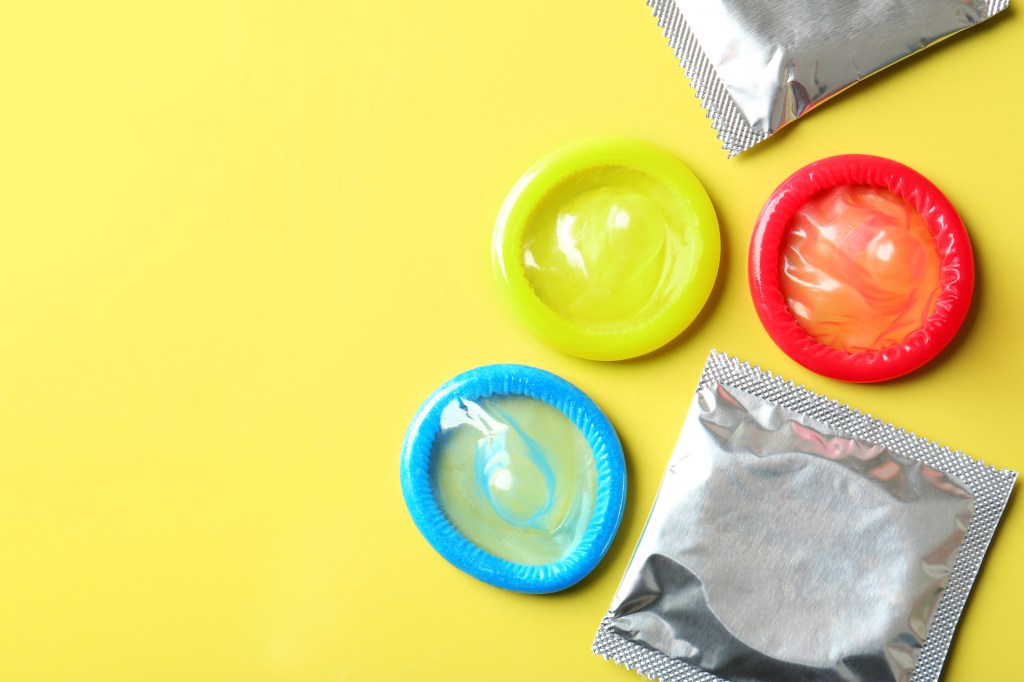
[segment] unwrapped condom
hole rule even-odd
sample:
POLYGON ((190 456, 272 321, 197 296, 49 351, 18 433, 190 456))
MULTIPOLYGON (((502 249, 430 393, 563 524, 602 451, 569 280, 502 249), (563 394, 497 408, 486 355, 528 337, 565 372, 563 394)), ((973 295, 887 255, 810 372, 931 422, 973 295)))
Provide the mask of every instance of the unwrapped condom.
POLYGON ((541 339, 563 351, 587 359, 616 360, 647 354, 672 340, 696 318, 712 291, 720 263, 720 238, 714 209, 700 182, 678 159, 658 148, 636 140, 597 139, 568 146, 545 157, 519 179, 504 202, 495 225, 492 254, 494 274, 502 294, 522 322, 541 339))
POLYGON ((578 582, 593 569, 610 546, 624 509, 625 473, 622 449, 612 426, 590 398, 564 380, 540 369, 519 365, 492 365, 465 372, 445 383, 420 407, 408 431, 401 456, 401 487, 412 518, 429 543, 453 565, 481 580, 506 589, 531 593, 555 592, 578 582))
POLYGON ((935 357, 953 338, 968 312, 973 291, 974 271, 972 251, 964 225, 951 204, 934 185, 914 170, 891 160, 865 155, 844 155, 824 159, 800 169, 779 186, 765 204, 752 235, 749 258, 750 287, 757 312, 768 334, 790 357, 822 375, 850 381, 871 382, 894 378, 916 369, 935 357))

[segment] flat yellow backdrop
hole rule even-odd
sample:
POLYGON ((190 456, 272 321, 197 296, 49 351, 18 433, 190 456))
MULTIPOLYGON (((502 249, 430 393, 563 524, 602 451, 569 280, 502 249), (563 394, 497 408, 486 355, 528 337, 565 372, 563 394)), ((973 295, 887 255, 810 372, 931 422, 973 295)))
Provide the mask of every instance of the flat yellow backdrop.
MULTIPOLYGON (((201 2, 4 3, 0 20, 0 679, 13 681, 428 680, 634 680, 634 675, 589 653, 590 642, 640 534, 706 354, 715 346, 999 467, 1023 469, 1024 390, 1021 197, 1024 151, 1024 22, 1016 10, 929 50, 854 88, 750 153, 729 161, 642 0, 482 2, 201 2), (932 179, 962 212, 976 250, 979 280, 972 316, 951 349, 924 371, 884 385, 852 386, 807 373, 773 346, 756 318, 747 289, 745 259, 752 224, 764 199, 790 172, 819 157, 846 152, 873 153, 903 161, 932 179), (627 509, 617 540, 596 572, 574 590, 546 597, 515 595, 482 584, 451 568, 417 533, 399 493, 398 456, 408 419, 433 388, 465 368, 501 361, 536 365, 574 381, 608 413, 624 442, 630 478, 627 509), (678 154, 704 182, 721 218, 722 270, 705 315, 674 344, 647 358, 605 365, 564 356, 531 337, 503 306, 489 274, 489 234, 503 196, 525 167, 563 143, 606 133, 644 138, 678 154)), ((1012 502, 964 616, 944 678, 948 682, 1024 680, 1019 635, 1023 608, 1024 508, 1012 502)))

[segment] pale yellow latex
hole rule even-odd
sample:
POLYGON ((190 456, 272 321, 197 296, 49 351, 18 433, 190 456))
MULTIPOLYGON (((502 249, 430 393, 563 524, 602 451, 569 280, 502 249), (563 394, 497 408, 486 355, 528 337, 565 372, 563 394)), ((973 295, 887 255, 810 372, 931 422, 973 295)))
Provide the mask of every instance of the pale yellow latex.
POLYGON ((442 413, 442 430, 434 446, 431 475, 434 492, 446 517, 468 540, 495 556, 517 563, 539 565, 559 561, 572 552, 590 523, 596 492, 596 472, 592 452, 582 432, 562 412, 538 399, 504 396, 471 401, 455 400, 442 413))
POLYGON ((538 297, 565 318, 588 328, 615 328, 632 319, 647 319, 648 311, 660 309, 693 277, 688 268, 678 267, 681 250, 685 248, 681 231, 670 226, 685 224, 686 214, 681 211, 679 198, 646 173, 617 165, 588 169, 561 182, 543 198, 529 218, 523 230, 523 257, 528 281, 538 297))
POLYGON ((933 311, 940 291, 938 251, 922 217, 906 202, 890 192, 873 187, 846 185, 828 189, 811 198, 792 217, 780 247, 780 289, 800 325, 815 339, 834 348, 851 352, 877 350, 901 341, 921 326, 933 311))

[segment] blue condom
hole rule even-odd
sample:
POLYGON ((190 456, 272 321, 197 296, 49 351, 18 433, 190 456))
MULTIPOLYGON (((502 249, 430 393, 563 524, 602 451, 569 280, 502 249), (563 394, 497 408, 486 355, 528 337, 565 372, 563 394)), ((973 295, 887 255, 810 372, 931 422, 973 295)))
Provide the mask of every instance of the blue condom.
POLYGON ((502 588, 525 593, 551 593, 576 584, 594 569, 609 547, 623 515, 626 480, 622 449, 613 427, 596 405, 579 389, 551 373, 528 366, 505 364, 477 368, 456 376, 436 390, 419 409, 406 435, 401 460, 401 483, 406 504, 417 527, 432 546, 454 566, 480 580, 502 588))

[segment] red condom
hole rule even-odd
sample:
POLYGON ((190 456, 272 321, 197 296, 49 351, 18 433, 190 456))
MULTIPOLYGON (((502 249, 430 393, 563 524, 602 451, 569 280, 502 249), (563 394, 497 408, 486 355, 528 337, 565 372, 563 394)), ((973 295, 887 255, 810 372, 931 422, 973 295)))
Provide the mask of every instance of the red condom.
POLYGON ((935 357, 955 336, 969 309, 974 283, 973 255, 964 224, 946 197, 920 173, 892 160, 866 155, 843 155, 823 159, 798 170, 775 190, 760 213, 751 241, 748 268, 753 302, 763 325, 777 345, 800 364, 824 376, 855 382, 874 382, 892 379, 917 369, 935 357), (876 208, 882 224, 906 202, 906 228, 876 225, 861 212, 876 208), (930 262, 938 255, 937 285, 924 286, 930 262), (864 318, 864 310, 888 309, 892 319, 864 318), (912 235, 924 236, 921 223, 934 243, 925 248, 912 235), (832 253, 841 260, 827 265, 817 260, 821 253, 832 253), (927 303, 914 305, 914 296, 925 296, 927 303), (899 262, 902 253, 913 256, 914 261, 899 262), (880 329, 876 342, 864 341, 876 337, 872 324, 880 329), (860 318, 862 327, 850 334, 860 318), (835 309, 848 301, 847 310, 835 309), (908 298, 902 306, 900 296, 908 298))

